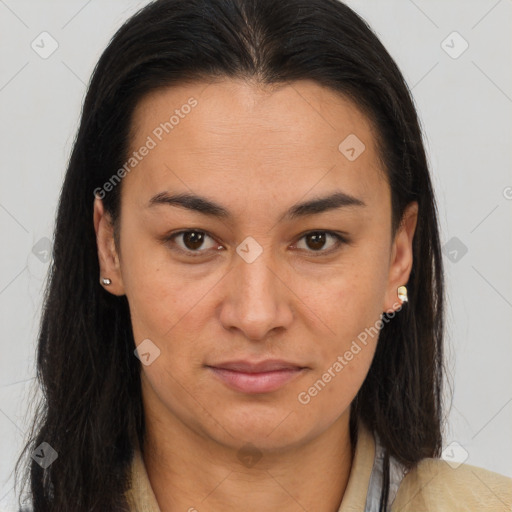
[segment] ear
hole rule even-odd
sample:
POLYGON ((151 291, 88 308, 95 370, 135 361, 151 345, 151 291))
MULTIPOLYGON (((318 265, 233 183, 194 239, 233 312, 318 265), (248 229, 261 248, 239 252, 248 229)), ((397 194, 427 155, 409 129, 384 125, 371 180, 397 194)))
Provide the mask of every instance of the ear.
POLYGON ((394 239, 391 252, 390 265, 388 275, 388 283, 383 311, 389 313, 400 308, 401 301, 398 297, 397 291, 398 287, 407 284, 412 269, 413 261, 413 252, 412 247, 414 235, 417 223, 418 209, 418 203, 413 200, 407 207, 402 217, 401 222, 394 239))
POLYGON ((100 270, 100 276, 98 276, 101 285, 109 292, 115 295, 125 295, 121 272, 119 257, 115 246, 113 222, 110 215, 105 210, 101 199, 96 196, 94 202, 94 228, 95 228, 99 262, 100 270), (102 279, 107 278, 111 280, 111 284, 107 285, 103 284, 102 279))

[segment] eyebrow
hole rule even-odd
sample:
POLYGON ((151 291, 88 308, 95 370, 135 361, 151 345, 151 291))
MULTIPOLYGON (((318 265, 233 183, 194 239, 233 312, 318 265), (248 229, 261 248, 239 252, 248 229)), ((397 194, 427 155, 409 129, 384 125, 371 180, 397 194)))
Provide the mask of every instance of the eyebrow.
MULTIPOLYGON (((308 216, 318 214, 337 209, 351 207, 365 207, 366 205, 362 200, 346 193, 340 191, 336 191, 328 195, 314 198, 307 201, 295 204, 281 216, 280 221, 289 221, 308 216)), ((148 203, 148 207, 164 204, 184 208, 211 217, 221 219, 231 219, 233 216, 230 211, 221 205, 204 197, 190 193, 182 193, 170 195, 166 192, 161 192, 152 197, 148 203)))

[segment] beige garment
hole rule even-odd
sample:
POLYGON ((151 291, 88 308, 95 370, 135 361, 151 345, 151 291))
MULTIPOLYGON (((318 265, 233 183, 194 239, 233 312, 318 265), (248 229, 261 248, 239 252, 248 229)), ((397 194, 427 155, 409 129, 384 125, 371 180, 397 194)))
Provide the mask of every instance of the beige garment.
MULTIPOLYGON (((460 511, 497 512, 512 512, 512 479, 493 472, 465 464, 453 468, 442 459, 425 459, 403 478, 391 508, 392 512, 456 512, 460 511)), ((361 425, 358 432, 358 439, 348 483, 338 512, 364 512, 370 479, 375 457, 375 440, 373 434, 361 425)), ((161 512, 148 478, 141 452, 137 448, 132 465, 132 487, 126 494, 132 512, 161 512)))

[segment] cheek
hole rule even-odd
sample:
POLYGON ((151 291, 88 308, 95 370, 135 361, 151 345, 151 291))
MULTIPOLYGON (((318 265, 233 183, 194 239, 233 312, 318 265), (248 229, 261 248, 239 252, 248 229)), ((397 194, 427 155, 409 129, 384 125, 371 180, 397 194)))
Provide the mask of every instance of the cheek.
POLYGON ((317 314, 325 327, 321 330, 326 333, 326 343, 322 345, 330 359, 336 354, 342 354, 349 349, 351 342, 356 339, 376 342, 376 327, 383 311, 382 307, 386 289, 386 274, 384 265, 363 254, 354 253, 350 258, 346 258, 341 265, 334 267, 319 280, 313 280, 306 278, 295 279, 296 286, 300 282, 300 289, 296 292, 303 297, 305 303, 317 314))
POLYGON ((338 407, 346 407, 356 395, 366 376, 373 358, 382 325, 381 317, 383 299, 386 287, 386 279, 385 266, 376 259, 363 254, 345 260, 343 268, 334 269, 328 282, 321 286, 314 286, 315 293, 309 296, 308 301, 318 314, 328 329, 328 335, 317 341, 317 351, 319 364, 306 383, 313 387, 302 390, 307 393, 304 401, 316 401, 318 407, 328 406, 338 402, 338 407))
POLYGON ((204 309, 208 306, 209 293, 214 291, 218 276, 213 275, 198 279, 197 269, 187 269, 182 265, 173 265, 164 247, 148 243, 127 248, 122 264, 123 280, 129 305, 134 339, 137 346, 148 338, 156 347, 155 352, 158 356, 154 363, 142 368, 154 390, 174 389, 173 396, 179 391, 180 383, 186 384, 187 388, 195 384, 197 373, 204 363, 205 350, 199 348, 205 335, 205 323, 213 313, 204 309))
POLYGON ((187 320, 187 313, 191 311, 204 294, 204 283, 193 282, 185 268, 171 265, 169 256, 166 252, 166 248, 154 242, 149 242, 132 245, 128 245, 124 251, 121 267, 125 291, 130 307, 135 340, 147 338, 163 339, 170 334, 174 328, 187 320))
POLYGON ((347 410, 363 383, 370 367, 375 351, 378 334, 376 329, 372 338, 363 330, 361 336, 340 337, 337 342, 327 349, 323 364, 316 368, 304 382, 297 396, 299 414, 313 414, 322 419, 322 423, 327 425, 336 420, 340 413, 347 410))

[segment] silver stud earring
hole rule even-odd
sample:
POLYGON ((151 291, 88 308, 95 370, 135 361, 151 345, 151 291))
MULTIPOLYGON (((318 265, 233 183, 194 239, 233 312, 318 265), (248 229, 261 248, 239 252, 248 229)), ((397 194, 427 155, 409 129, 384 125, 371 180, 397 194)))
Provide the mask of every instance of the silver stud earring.
POLYGON ((112 281, 110 280, 112 279, 106 278, 102 278, 101 283, 102 281, 102 284, 106 286, 110 285, 112 281))
POLYGON ((397 292, 398 298, 403 302, 408 302, 408 299, 407 290, 406 286, 400 286, 399 288, 398 286, 397 292))

